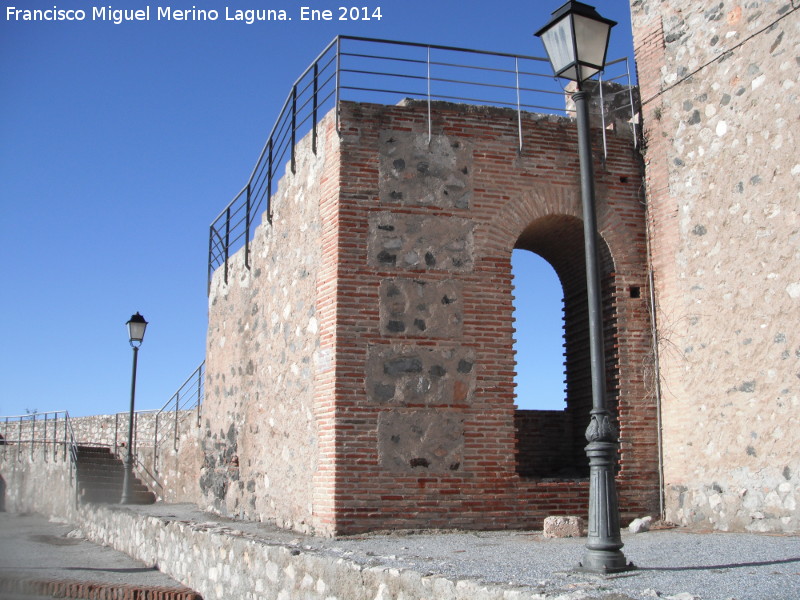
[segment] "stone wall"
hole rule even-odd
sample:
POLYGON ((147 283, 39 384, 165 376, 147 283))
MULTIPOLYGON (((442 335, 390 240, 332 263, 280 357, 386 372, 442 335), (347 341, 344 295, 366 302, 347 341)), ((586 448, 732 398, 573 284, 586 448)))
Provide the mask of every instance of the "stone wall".
MULTIPOLYGON (((588 419, 587 375, 585 294, 579 175, 574 121, 547 116, 523 114, 521 150, 514 111, 436 103, 429 135, 426 105, 409 102, 394 107, 343 103, 339 114, 342 123, 339 227, 348 242, 340 246, 339 289, 337 331, 337 386, 335 390, 337 493, 334 532, 390 527, 535 527, 548 514, 585 511, 584 429, 588 419), (579 427, 573 428, 571 473, 548 478, 521 478, 517 468, 514 383, 514 356, 510 257, 515 247, 537 252, 553 265, 565 289, 567 332, 567 411, 579 427)), ((658 505, 655 402, 644 379, 649 337, 646 296, 632 291, 646 289, 644 213, 640 202, 640 164, 630 139, 610 136, 608 156, 597 164, 600 227, 603 239, 606 319, 610 396, 616 408, 622 430, 619 483, 625 515, 649 513, 658 505)))
POLYGON ((638 0, 631 3, 645 130, 648 213, 655 283, 663 401, 664 459, 667 518, 680 523, 709 525, 723 530, 800 531, 800 454, 795 450, 800 442, 800 330, 800 215, 797 209, 800 198, 798 64, 800 60, 800 17, 795 4, 785 0, 740 1, 638 0))
MULTIPOLYGON (((579 172, 573 120, 532 114, 522 115, 523 148, 515 111, 436 103, 429 135, 428 105, 410 102, 396 106, 341 103, 337 137, 331 114, 321 124, 320 150, 314 156, 307 138, 297 147, 297 172, 285 174, 275 199, 272 223, 262 223, 251 242, 249 270, 240 251, 229 264, 227 285, 219 272, 211 285, 201 505, 231 516, 274 520, 282 526, 331 534, 390 528, 486 527, 538 527, 548 514, 585 514, 588 488, 583 437, 589 409, 587 334, 579 172), (566 469, 520 476, 515 415, 511 256, 514 247, 539 253, 553 265, 565 289, 567 414, 520 421, 541 428, 519 434, 530 439, 558 427, 569 448, 566 469)), ((654 512, 658 498, 655 406, 643 366, 650 352, 646 283, 644 214, 640 200, 640 163, 630 138, 610 136, 607 156, 597 162, 609 395, 621 426, 620 493, 625 518, 654 512)))
POLYGON ((324 319, 331 316, 317 309, 327 282, 319 275, 326 267, 322 255, 326 250, 321 212, 336 176, 337 160, 333 113, 318 125, 319 136, 316 155, 312 153, 310 134, 298 144, 296 174, 288 169, 272 199, 272 220, 265 216, 250 242, 250 268, 245 267, 243 250, 230 259, 226 284, 221 269, 215 273, 210 290, 202 448, 205 456, 199 478, 201 493, 199 503, 223 514, 253 519, 272 518, 284 526, 306 530, 314 512, 312 478, 318 469, 319 435, 314 398, 326 373, 333 367, 324 340, 324 319))
POLYGON ((5 496, 4 500, 5 510, 18 513, 35 512, 47 515, 57 515, 63 518, 74 519, 77 511, 77 500, 73 474, 73 468, 69 455, 64 456, 63 447, 23 444, 0 445, 0 476, 5 484, 4 488, 5 496))

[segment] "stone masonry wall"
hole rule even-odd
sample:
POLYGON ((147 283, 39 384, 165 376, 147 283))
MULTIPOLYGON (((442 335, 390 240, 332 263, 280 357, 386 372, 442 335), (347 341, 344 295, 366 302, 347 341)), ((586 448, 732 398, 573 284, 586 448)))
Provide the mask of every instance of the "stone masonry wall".
POLYGON ((683 524, 703 524, 725 530, 800 531, 800 378, 800 193, 799 130, 800 17, 796 4, 785 0, 738 1, 638 0, 631 3, 645 130, 648 210, 655 284, 663 398, 664 458, 667 518, 683 524))
MULTIPOLYGON (((286 172, 275 197, 272 223, 263 222, 252 239, 249 270, 240 251, 230 260, 227 285, 219 269, 211 285, 200 505, 229 516, 276 521, 280 526, 326 534, 345 534, 373 529, 538 527, 548 514, 586 514, 588 481, 579 471, 560 476, 520 476, 516 452, 511 257, 515 245, 546 254, 562 277, 577 281, 583 263, 571 259, 581 245, 579 171, 573 120, 532 114, 523 116, 523 147, 520 152, 516 112, 436 103, 430 138, 426 105, 411 103, 394 106, 340 103, 337 136, 332 112, 322 121, 318 155, 312 154, 308 137, 298 145, 296 173, 286 172)), ((608 157, 597 163, 599 208, 607 283, 605 309, 616 325, 608 331, 610 397, 614 398, 621 427, 620 494, 625 518, 654 513, 658 499, 655 405, 642 367, 649 355, 648 297, 628 291, 646 289, 644 213, 640 201, 640 162, 630 139, 610 137, 608 157)), ((588 422, 588 404, 576 398, 568 418, 553 418, 554 423, 581 423, 569 428, 576 440, 588 422)), ((580 310, 576 308, 572 325, 581 330, 580 310)), ((524 436, 545 435, 552 423, 524 436)), ((579 347, 571 358, 583 363, 579 347)))
MULTIPOLYGON (((541 235, 548 238, 550 257, 565 274, 574 244, 581 248, 583 239, 557 239, 564 222, 580 223, 579 173, 573 121, 538 115, 523 115, 523 147, 520 152, 516 116, 513 111, 436 103, 429 137, 426 105, 409 102, 394 107, 341 103, 342 138, 338 224, 340 245, 337 308, 336 381, 331 426, 337 431, 328 458, 336 467, 333 532, 344 533, 380 528, 437 527, 534 527, 548 514, 586 514, 586 478, 524 479, 517 473, 512 303, 510 256, 523 234, 532 249, 541 235)), ((620 374, 611 380, 622 430, 619 485, 625 517, 653 512, 658 505, 655 404, 644 377, 650 342, 645 296, 628 292, 646 288, 644 215, 640 201, 639 161, 629 139, 613 138, 607 160, 597 165, 600 227, 610 254, 611 289, 607 310, 616 318, 618 330, 612 347, 620 374)), ((589 414, 575 414, 584 430, 589 414)))
POLYGON ((333 112, 318 125, 319 136, 317 155, 312 154, 310 134, 298 144, 296 174, 288 170, 272 200, 273 212, 271 224, 265 215, 251 242, 250 268, 245 268, 243 250, 230 258, 227 285, 220 268, 214 275, 210 291, 203 429, 204 463, 200 472, 201 504, 226 515, 255 519, 272 518, 285 527, 308 529, 314 509, 312 479, 318 468, 319 434, 314 397, 322 375, 332 366, 322 341, 323 319, 316 307, 321 285, 320 271, 324 268, 321 211, 337 165, 333 112))
POLYGON ((76 492, 74 482, 73 469, 69 455, 65 456, 62 447, 35 445, 32 449, 30 444, 0 444, 0 476, 4 483, 4 510, 20 513, 35 512, 47 515, 56 515, 63 518, 74 519, 76 515, 76 492))

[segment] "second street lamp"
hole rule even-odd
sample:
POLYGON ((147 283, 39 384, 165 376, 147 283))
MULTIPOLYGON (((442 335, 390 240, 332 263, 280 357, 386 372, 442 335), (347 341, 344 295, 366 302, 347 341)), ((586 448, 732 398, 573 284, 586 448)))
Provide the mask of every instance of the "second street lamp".
POLYGON ((618 443, 618 435, 606 402, 606 389, 603 332, 595 202, 595 192, 588 110, 588 93, 583 90, 583 82, 604 69, 610 30, 617 23, 599 16, 594 7, 571 0, 553 13, 550 22, 536 33, 542 40, 556 76, 576 82, 578 91, 571 95, 576 108, 583 214, 589 326, 592 393, 592 409, 586 434, 590 473, 589 519, 587 547, 580 568, 587 571, 602 573, 618 572, 632 569, 621 550, 620 522, 615 479, 615 468, 618 443))
POLYGON ((127 455, 125 460, 122 496, 120 502, 122 504, 129 504, 133 502, 133 493, 131 489, 133 477, 133 441, 134 419, 135 396, 138 350, 143 340, 148 323, 137 311, 127 323, 130 344, 133 349, 133 362, 128 430, 128 436, 127 455))

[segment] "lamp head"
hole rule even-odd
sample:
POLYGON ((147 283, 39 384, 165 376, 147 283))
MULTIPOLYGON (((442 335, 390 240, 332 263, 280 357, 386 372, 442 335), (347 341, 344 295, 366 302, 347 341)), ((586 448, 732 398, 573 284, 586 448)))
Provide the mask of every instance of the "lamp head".
POLYGON ((552 13, 550 21, 534 35, 541 38, 556 76, 562 78, 577 82, 579 87, 581 83, 603 70, 605 63, 611 28, 618 23, 599 15, 593 6, 571 0, 552 13))
POLYGON ((132 315, 127 324, 129 335, 129 341, 132 347, 136 347, 140 346, 143 340, 148 323, 138 311, 136 314, 132 315))

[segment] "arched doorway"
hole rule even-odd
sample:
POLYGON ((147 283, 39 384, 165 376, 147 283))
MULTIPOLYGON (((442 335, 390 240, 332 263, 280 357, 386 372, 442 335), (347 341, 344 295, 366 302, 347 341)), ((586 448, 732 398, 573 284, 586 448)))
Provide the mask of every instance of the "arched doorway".
MULTIPOLYGON (((565 479, 588 477, 588 462, 584 449, 586 442, 584 435, 592 403, 585 265, 582 221, 574 216, 550 215, 531 222, 523 231, 513 247, 537 254, 553 268, 563 290, 563 349, 552 348, 550 352, 563 361, 565 396, 562 408, 554 410, 551 402, 546 410, 522 408, 516 412, 515 420, 517 443, 517 472, 522 478, 565 479)), ((600 240, 601 281, 603 300, 608 404, 615 412, 618 386, 618 364, 615 352, 616 322, 612 299, 614 273, 612 260, 607 246, 600 240)), ((515 292, 517 311, 525 311, 526 301, 518 295, 523 286, 518 281, 515 292)), ((517 327, 516 342, 521 343, 524 338, 536 337, 534 332, 517 327)), ((529 370, 530 366, 523 363, 517 357, 516 372, 529 370)), ((527 302, 534 311, 536 302, 527 302)))

